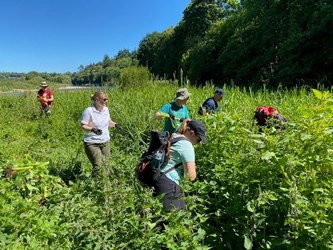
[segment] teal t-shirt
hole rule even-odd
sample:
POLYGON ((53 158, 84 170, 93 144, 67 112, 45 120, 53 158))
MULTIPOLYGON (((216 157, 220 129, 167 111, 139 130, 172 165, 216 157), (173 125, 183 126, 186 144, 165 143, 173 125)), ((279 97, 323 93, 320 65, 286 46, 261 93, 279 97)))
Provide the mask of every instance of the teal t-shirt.
MULTIPOLYGON (((195 162, 195 153, 194 148, 191 142, 187 140, 181 140, 172 145, 170 149, 170 159, 168 163, 164 166, 162 168, 162 172, 164 172, 173 167, 179 163, 182 163, 182 165, 171 171, 166 174, 167 177, 179 185, 179 180, 183 178, 184 178, 184 164, 188 162, 195 162)), ((176 138, 180 136, 179 134, 174 133, 172 138, 176 138)))
MULTIPOLYGON (((190 118, 189 115, 189 113, 187 108, 184 104, 180 107, 175 104, 175 102, 171 102, 173 103, 168 103, 162 106, 162 107, 159 111, 164 113, 173 115, 178 118, 181 119, 181 118, 186 119, 190 118)), ((181 122, 177 119, 176 119, 172 122, 170 118, 165 118, 163 131, 169 131, 170 135, 171 134, 178 130, 179 126, 180 128, 181 122)))

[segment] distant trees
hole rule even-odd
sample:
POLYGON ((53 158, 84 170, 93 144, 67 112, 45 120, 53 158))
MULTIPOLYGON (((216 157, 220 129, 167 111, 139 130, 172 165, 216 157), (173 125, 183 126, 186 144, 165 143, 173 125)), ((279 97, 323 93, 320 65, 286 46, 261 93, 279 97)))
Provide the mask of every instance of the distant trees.
POLYGON ((241 1, 227 0, 193 0, 185 10, 181 22, 175 27, 171 27, 160 33, 155 32, 146 36, 140 43, 137 54, 140 65, 146 65, 154 75, 170 78, 180 78, 180 72, 183 71, 185 76, 194 84, 203 84, 207 81, 223 83, 232 81, 236 84, 243 85, 255 83, 276 86, 281 83, 287 87, 299 83, 333 83, 333 77, 333 32, 333 1, 311 0, 302 3, 296 0, 285 1, 265 0, 245 0, 241 1))
MULTIPOLYGON (((156 80, 160 78, 167 79, 190 80, 191 84, 204 85, 207 81, 220 84, 232 82, 237 85, 244 85, 253 84, 275 86, 281 85, 292 86, 299 84, 333 83, 333 1, 323 0, 309 0, 305 1, 289 0, 192 0, 183 13, 183 19, 174 27, 170 27, 162 32, 154 32, 146 35, 139 44, 137 51, 121 50, 112 59, 106 54, 102 61, 85 66, 80 65, 77 72, 57 75, 32 71, 25 75, 27 80, 37 78, 50 79, 64 83, 69 83, 69 75, 74 85, 112 85, 117 84, 124 86, 126 81, 130 81, 130 74, 147 77, 147 68, 156 80)), ((126 85, 137 85, 137 79, 134 83, 126 83, 126 85)))
POLYGON ((81 65, 78 72, 73 73, 72 77, 72 81, 73 85, 84 85, 88 84, 97 85, 111 85, 116 84, 122 70, 126 68, 134 66, 138 66, 138 62, 136 52, 131 52, 126 49, 119 51, 115 57, 111 58, 107 55, 105 55, 102 61, 95 64, 91 64, 86 66, 85 67, 81 65))

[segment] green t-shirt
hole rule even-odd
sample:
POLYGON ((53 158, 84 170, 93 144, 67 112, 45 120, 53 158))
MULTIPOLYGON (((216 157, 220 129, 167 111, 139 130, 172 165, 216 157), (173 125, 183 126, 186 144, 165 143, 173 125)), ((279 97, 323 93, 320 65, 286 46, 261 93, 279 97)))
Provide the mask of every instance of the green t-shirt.
POLYGON ((181 124, 182 123, 178 120, 181 119, 181 118, 185 119, 188 119, 189 117, 189 113, 187 108, 184 104, 180 107, 175 104, 175 102, 171 102, 173 103, 168 103, 162 106, 162 107, 159 111, 163 113, 174 115, 175 117, 179 118, 179 119, 176 119, 172 122, 170 118, 165 118, 163 131, 169 131, 170 134, 175 133, 173 132, 177 131, 181 124))

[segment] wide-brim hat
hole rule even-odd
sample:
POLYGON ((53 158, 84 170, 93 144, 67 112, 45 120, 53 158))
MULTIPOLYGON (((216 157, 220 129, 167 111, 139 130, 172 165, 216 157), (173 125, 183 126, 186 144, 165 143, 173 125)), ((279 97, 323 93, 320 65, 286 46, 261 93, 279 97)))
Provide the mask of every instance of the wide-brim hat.
POLYGON ((44 81, 40 83, 40 87, 48 87, 48 86, 47 82, 44 81))
POLYGON ((184 100, 190 97, 191 95, 192 94, 188 92, 187 88, 182 88, 178 90, 177 89, 176 94, 174 100, 184 100))

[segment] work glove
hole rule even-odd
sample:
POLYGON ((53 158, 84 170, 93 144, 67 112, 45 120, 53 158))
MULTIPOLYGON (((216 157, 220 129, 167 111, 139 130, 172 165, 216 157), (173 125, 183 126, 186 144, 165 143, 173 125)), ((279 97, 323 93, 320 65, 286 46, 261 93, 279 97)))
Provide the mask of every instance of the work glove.
POLYGON ((101 135, 102 134, 102 130, 97 128, 92 128, 91 131, 92 132, 96 134, 97 135, 101 135))
POLYGON ((115 128, 122 131, 123 129, 120 125, 116 124, 115 123, 115 128))
POLYGON ((169 118, 172 120, 176 119, 175 118, 175 116, 171 114, 169 114, 169 118))

